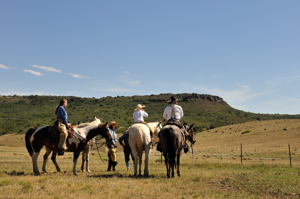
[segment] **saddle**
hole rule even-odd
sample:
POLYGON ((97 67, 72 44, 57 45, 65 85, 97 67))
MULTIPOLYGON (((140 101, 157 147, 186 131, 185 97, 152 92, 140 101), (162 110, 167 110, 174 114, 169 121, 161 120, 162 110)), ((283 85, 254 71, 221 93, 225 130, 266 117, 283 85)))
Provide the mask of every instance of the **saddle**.
POLYGON ((154 135, 152 130, 150 126, 145 122, 135 122, 135 124, 140 123, 141 124, 145 124, 150 130, 150 134, 153 135, 154 135))
MULTIPOLYGON (((48 126, 48 131, 51 144, 55 145, 57 148, 58 142, 59 144, 60 134, 58 130, 57 127, 53 126, 48 126)), ((67 129, 68 135, 66 142, 67 147, 69 147, 70 143, 69 144, 68 138, 73 138, 74 136, 74 128, 72 127, 69 129, 67 129)))
POLYGON ((184 127, 179 120, 175 119, 172 119, 168 120, 166 124, 163 126, 170 125, 174 125, 180 128, 182 134, 182 138, 183 140, 182 139, 183 143, 185 138, 187 134, 187 133, 184 127))

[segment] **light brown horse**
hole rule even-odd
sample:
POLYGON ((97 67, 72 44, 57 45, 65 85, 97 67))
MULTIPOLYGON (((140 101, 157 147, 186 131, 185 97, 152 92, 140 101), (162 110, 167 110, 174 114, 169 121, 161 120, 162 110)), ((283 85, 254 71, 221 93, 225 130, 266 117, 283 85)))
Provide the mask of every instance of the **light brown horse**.
POLYGON ((144 124, 138 123, 133 124, 129 129, 129 140, 128 140, 130 148, 131 148, 131 152, 134 158, 134 176, 138 175, 137 174, 137 168, 139 163, 139 175, 141 175, 141 168, 143 151, 145 151, 145 162, 144 175, 147 176, 149 175, 148 164, 148 162, 150 151, 151 140, 150 133, 149 125, 154 135, 157 135, 161 128, 161 124, 158 122, 150 122, 149 124, 148 122, 148 126, 144 124))

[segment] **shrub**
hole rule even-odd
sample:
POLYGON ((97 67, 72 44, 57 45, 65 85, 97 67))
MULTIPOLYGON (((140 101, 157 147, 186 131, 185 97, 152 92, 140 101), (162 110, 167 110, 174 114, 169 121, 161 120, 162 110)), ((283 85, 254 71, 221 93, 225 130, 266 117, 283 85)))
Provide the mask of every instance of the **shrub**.
POLYGON ((242 134, 250 133, 252 131, 250 130, 246 130, 241 133, 242 134))

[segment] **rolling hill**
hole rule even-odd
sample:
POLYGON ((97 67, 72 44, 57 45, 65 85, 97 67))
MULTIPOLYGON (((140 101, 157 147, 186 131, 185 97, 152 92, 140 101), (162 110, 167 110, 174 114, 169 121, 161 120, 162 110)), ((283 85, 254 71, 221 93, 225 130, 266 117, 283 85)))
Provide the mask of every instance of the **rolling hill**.
POLYGON ((164 121, 162 116, 164 108, 168 105, 166 102, 171 96, 175 96, 179 99, 181 99, 179 103, 182 107, 184 111, 184 121, 191 123, 195 123, 195 130, 198 132, 223 126, 248 122, 253 121, 280 119, 299 119, 300 115, 259 114, 241 111, 233 108, 224 101, 221 97, 203 94, 190 93, 178 94, 167 93, 167 94, 140 96, 124 96, 96 98, 83 98, 71 96, 40 96, 36 95, 28 96, 0 96, 0 135, 15 133, 22 134, 26 132, 30 127, 52 125, 55 120, 54 108, 62 98, 68 99, 68 113, 70 122, 76 124, 82 122, 92 121, 94 116, 99 117, 103 122, 114 120, 118 122, 118 132, 124 132, 133 122, 132 114, 137 104, 147 105, 145 109, 149 115, 145 122, 158 121, 164 121))

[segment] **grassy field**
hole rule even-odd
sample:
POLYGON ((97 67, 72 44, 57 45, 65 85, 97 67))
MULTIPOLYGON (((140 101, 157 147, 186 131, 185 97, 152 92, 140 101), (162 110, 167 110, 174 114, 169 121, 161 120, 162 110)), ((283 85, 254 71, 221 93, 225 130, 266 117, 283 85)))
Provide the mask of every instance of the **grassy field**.
MULTIPOLYGON (((47 165, 48 173, 44 173, 40 176, 33 176, 31 159, 26 150, 23 135, 8 135, 0 136, 0 198, 136 198, 300 198, 300 183, 299 179, 300 157, 299 151, 300 147, 299 139, 300 133, 299 128, 300 120, 272 120, 270 121, 258 121, 217 128, 198 133, 196 137, 197 141, 194 147, 194 153, 183 154, 180 168, 182 177, 167 178, 164 164, 161 164, 161 156, 157 151, 153 150, 150 155, 149 168, 150 175, 147 179, 143 177, 133 178, 133 170, 127 171, 124 163, 123 152, 119 150, 117 154, 118 163, 116 172, 107 172, 107 158, 103 147, 101 154, 106 163, 102 163, 96 151, 91 150, 90 167, 91 173, 80 172, 81 159, 77 166, 78 176, 74 176, 72 172, 72 154, 70 153, 56 159, 62 170, 61 174, 57 173, 50 159, 47 165), (289 164, 289 157, 288 144, 290 144, 293 164, 292 168, 289 164), (240 161, 240 143, 243 143, 243 165, 240 161)), ((41 171, 43 151, 39 158, 39 167, 41 171)))

